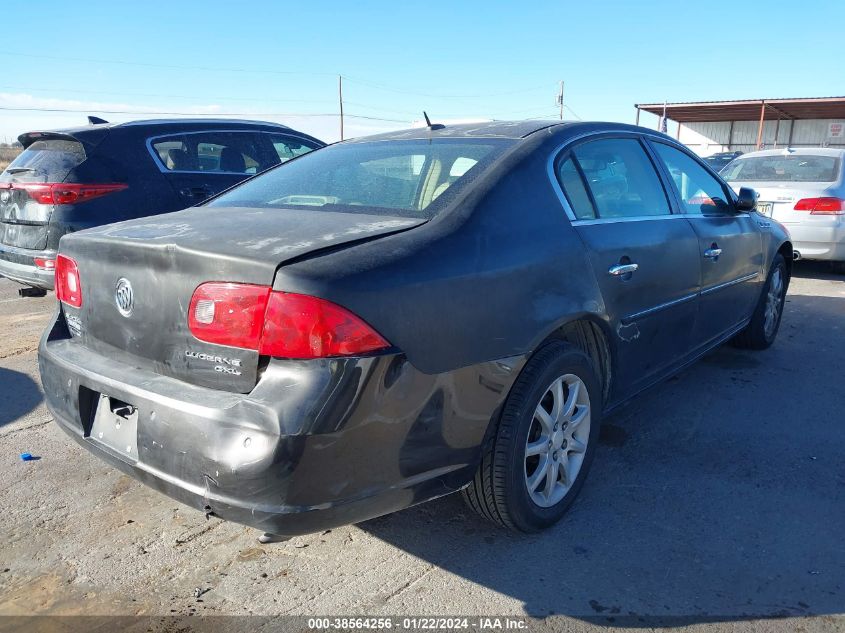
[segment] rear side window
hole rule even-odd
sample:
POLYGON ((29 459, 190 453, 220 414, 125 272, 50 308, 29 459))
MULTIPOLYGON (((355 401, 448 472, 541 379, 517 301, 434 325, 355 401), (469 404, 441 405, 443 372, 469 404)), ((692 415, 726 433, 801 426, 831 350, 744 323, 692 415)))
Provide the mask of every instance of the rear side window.
POLYGON ((569 158, 561 163, 558 169, 558 178, 577 218, 618 218, 667 215, 671 213, 666 194, 652 163, 639 141, 631 138, 615 139, 611 138, 586 142, 577 146, 571 152, 569 158))
POLYGON ((839 159, 833 156, 787 154, 783 155, 759 156, 740 159, 731 164, 725 171, 723 175, 727 181, 784 182, 836 182, 840 170, 839 159))
POLYGON ((512 142, 504 139, 434 139, 430 140, 384 141, 348 143, 329 146, 249 181, 210 202, 209 206, 229 206, 271 208, 302 207, 340 212, 406 216, 411 217, 432 217, 440 207, 440 203, 464 188, 512 142))
POLYGON ((596 217, 596 213, 579 170, 574 161, 571 157, 561 163, 558 173, 559 179, 568 201, 577 219, 592 219, 596 217))
POLYGON ((664 144, 655 142, 653 146, 669 172, 686 212, 696 214, 732 213, 734 208, 729 202, 723 185, 693 158, 682 151, 664 144))
POLYGON ((179 134, 155 138, 151 142, 151 146, 160 166, 169 172, 204 172, 253 175, 315 148, 310 144, 287 136, 247 132, 209 132, 179 134))
POLYGON ((75 168, 87 159, 82 143, 71 140, 48 139, 36 141, 27 147, 6 169, 5 173, 20 181, 33 182, 63 182, 71 170, 75 168))

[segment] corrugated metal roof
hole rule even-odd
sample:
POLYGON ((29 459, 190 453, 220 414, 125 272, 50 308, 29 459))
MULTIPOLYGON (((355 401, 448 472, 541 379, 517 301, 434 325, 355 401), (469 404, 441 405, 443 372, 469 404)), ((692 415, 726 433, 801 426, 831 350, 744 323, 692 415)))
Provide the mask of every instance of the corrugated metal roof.
POLYGON ((760 118, 761 108, 765 107, 765 119, 845 119, 845 97, 818 97, 820 98, 767 99, 697 102, 684 102, 649 104, 635 104, 639 110, 662 116, 665 107, 667 118, 683 123, 690 122, 755 120, 760 118))

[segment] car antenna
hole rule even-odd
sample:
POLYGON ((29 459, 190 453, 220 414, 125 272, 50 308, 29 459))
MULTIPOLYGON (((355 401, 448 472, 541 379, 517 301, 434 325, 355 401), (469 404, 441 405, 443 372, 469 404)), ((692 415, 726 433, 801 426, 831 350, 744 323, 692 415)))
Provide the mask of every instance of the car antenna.
POLYGON ((99 117, 89 115, 87 118, 89 123, 89 124, 93 125, 100 124, 106 124, 109 122, 99 117))
POLYGON ((434 130, 443 129, 445 126, 442 124, 434 124, 431 122, 429 117, 425 111, 423 111, 424 116, 427 126, 430 130, 434 130))

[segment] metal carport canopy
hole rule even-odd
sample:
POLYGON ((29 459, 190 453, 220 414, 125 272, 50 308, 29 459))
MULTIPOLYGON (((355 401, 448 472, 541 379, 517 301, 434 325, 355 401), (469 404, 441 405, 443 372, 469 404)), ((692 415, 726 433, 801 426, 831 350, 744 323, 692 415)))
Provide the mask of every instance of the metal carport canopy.
POLYGON ((680 123, 756 120, 765 112, 772 118, 791 119, 845 119, 845 97, 824 97, 822 98, 776 99, 759 99, 749 100, 644 104, 635 104, 638 110, 662 116, 665 109, 666 117, 680 123))

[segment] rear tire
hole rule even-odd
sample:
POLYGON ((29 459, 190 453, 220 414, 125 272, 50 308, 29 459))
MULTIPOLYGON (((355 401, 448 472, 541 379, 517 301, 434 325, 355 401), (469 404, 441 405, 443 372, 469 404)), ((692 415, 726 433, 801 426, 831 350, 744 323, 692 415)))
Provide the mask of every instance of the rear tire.
POLYGON ((777 254, 773 260, 768 276, 749 324, 731 341, 736 347, 757 350, 763 350, 771 346, 777 335, 782 317, 786 293, 789 282, 789 278, 784 258, 781 254, 777 254))
POLYGON ((542 346, 526 364, 507 398, 496 428, 484 445, 481 463, 473 480, 463 493, 464 499, 472 509, 484 517, 504 527, 525 532, 535 532, 549 527, 558 521, 577 497, 589 470, 597 446, 602 410, 601 383, 590 360, 580 349, 561 341, 553 341, 542 346))

